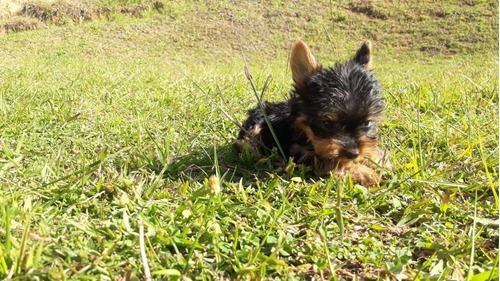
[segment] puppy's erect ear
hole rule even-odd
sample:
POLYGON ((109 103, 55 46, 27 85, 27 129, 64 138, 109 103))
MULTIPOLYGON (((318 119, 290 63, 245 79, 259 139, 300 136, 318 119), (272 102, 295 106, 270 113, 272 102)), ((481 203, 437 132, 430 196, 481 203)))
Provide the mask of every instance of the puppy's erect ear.
POLYGON ((366 41, 358 50, 355 55, 353 59, 353 61, 364 66, 366 68, 371 68, 372 58, 371 54, 371 50, 372 46, 370 41, 366 41))
POLYGON ((294 45, 291 52, 290 61, 290 65, 295 86, 299 88, 303 86, 310 77, 315 74, 321 69, 321 65, 317 62, 307 46, 299 39, 294 45))

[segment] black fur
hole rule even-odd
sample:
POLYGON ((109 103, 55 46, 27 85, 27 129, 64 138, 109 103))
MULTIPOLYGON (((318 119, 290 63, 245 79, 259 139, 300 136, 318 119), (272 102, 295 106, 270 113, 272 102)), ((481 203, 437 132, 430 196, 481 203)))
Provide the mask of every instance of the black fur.
MULTIPOLYGON (((352 61, 342 64, 338 64, 333 68, 322 69, 315 75, 310 78, 304 87, 292 91, 290 103, 292 115, 296 116, 300 113, 304 113, 308 118, 314 131, 315 122, 319 120, 317 116, 320 113, 331 113, 337 115, 339 125, 344 126, 350 131, 361 122, 364 122, 369 116, 376 120, 381 116, 384 106, 384 100, 380 97, 381 91, 380 84, 371 71, 352 61)), ((339 127, 331 130, 316 131, 323 136, 333 135, 339 131, 339 127)))

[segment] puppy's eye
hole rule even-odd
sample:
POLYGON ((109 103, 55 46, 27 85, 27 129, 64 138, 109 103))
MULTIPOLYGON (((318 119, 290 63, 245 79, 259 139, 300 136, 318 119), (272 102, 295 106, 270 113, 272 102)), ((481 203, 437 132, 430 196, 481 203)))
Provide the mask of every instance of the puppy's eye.
POLYGON ((333 128, 335 126, 335 122, 327 120, 323 121, 322 120, 322 125, 326 128, 333 128))
POLYGON ((322 121, 322 124, 323 126, 328 128, 333 126, 333 122, 331 121, 325 120, 327 121, 322 121))
POLYGON ((339 130, 341 129, 341 125, 337 122, 332 121, 328 120, 323 120, 325 121, 321 121, 322 126, 327 129, 332 130, 339 130))

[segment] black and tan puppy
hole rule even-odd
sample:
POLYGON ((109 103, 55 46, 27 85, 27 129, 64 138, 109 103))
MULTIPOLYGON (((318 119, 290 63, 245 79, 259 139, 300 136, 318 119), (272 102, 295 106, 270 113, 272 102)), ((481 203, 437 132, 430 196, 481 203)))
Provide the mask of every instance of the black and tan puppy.
MULTIPOLYGON (((355 181, 367 185, 374 185, 380 178, 374 170, 374 162, 384 166, 390 165, 385 154, 377 145, 377 122, 381 117, 384 107, 384 100, 380 97, 381 91, 380 84, 370 69, 371 57, 371 45, 369 41, 362 45, 351 60, 325 69, 316 60, 306 45, 300 40, 293 45, 290 61, 294 84, 290 99, 286 102, 271 103, 266 101, 262 105, 286 157, 292 157, 295 163, 308 165, 318 168, 320 172, 326 174, 332 172, 341 176, 350 174, 355 181)), ((235 145, 240 151, 246 148, 255 154, 264 153, 273 147, 277 146, 261 109, 257 107, 249 111, 249 116, 243 125, 235 145)))

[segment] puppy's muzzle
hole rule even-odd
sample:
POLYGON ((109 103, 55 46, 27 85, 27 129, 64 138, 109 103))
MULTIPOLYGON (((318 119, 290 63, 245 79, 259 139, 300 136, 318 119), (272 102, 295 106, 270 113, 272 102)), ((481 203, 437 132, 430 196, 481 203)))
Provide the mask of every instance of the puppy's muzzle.
POLYGON ((344 151, 343 152, 344 156, 350 159, 355 159, 359 156, 360 150, 359 152, 358 144, 354 138, 349 136, 342 136, 339 140, 339 141, 343 147, 344 151))

